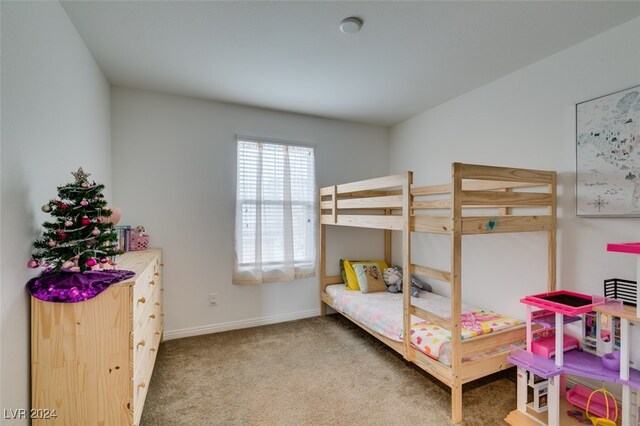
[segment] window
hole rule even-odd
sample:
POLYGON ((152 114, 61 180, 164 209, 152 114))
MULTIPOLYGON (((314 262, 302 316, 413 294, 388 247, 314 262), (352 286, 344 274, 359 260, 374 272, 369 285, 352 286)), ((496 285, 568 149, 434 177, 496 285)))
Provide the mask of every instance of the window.
POLYGON ((238 138, 237 147, 237 176, 234 284, 257 284, 265 282, 286 281, 312 276, 315 271, 316 247, 316 198, 314 152, 313 147, 253 140, 238 138))

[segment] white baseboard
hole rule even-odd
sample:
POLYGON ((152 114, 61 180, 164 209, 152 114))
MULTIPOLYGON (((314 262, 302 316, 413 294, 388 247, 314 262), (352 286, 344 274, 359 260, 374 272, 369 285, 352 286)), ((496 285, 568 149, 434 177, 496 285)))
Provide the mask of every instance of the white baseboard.
POLYGON ((259 326, 283 322, 312 317, 320 315, 320 308, 277 315, 240 320, 180 329, 164 331, 164 340, 169 340, 181 338, 215 333, 219 332, 259 326))

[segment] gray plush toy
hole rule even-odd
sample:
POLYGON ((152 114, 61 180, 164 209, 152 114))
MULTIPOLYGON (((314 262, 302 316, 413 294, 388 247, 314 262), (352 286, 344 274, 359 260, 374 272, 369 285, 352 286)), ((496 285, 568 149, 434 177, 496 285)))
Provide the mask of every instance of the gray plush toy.
MULTIPOLYGON (((386 269, 383 274, 384 280, 387 285, 387 292, 396 293, 402 292, 403 277, 402 273, 402 269, 399 265, 386 269)), ((412 275, 411 295, 414 297, 419 297, 419 290, 431 292, 432 288, 429 284, 422 281, 414 275, 412 275)))

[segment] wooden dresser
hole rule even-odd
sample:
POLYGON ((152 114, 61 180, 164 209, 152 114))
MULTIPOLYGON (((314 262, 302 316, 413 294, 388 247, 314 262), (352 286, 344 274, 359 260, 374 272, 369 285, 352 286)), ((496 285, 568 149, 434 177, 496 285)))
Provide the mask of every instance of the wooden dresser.
POLYGON ((150 249, 143 251, 129 252, 119 256, 117 268, 136 272, 135 278, 114 284, 93 299, 77 303, 50 303, 31 298, 32 409, 55 411, 56 418, 32 421, 34 425, 138 425, 163 331, 161 256, 161 249, 150 249))

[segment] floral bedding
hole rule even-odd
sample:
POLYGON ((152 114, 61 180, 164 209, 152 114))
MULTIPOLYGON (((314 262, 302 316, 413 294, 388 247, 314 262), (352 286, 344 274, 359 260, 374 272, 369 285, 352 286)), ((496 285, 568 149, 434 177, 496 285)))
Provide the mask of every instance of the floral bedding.
MULTIPOLYGON (((348 291, 343 284, 327 286, 327 292, 333 299, 334 307, 376 332, 395 341, 402 341, 402 315, 403 309, 402 294, 398 293, 379 292, 364 294, 357 291, 348 291)), ((450 366, 450 331, 412 315, 411 340, 413 346, 427 355, 445 364, 450 366)), ((463 339, 493 332, 521 324, 519 320, 501 315, 490 311, 486 311, 470 305, 462 304, 462 335, 463 339)), ((412 304, 444 318, 450 318, 450 299, 433 293, 420 291, 419 298, 412 298, 412 304)))

